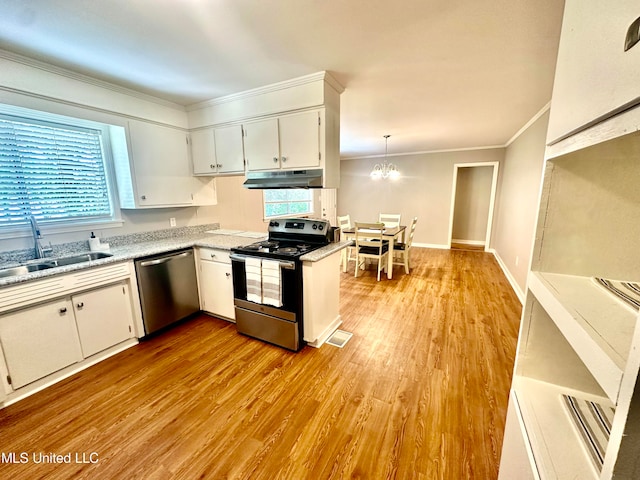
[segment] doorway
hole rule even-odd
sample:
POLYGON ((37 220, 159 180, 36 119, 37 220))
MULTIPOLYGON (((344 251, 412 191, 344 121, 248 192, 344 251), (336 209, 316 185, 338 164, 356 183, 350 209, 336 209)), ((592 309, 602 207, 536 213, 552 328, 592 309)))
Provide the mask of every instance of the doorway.
POLYGON ((488 251, 491 237, 491 231, 497 186, 498 162, 455 164, 454 169, 449 231, 449 248, 458 248, 488 251))

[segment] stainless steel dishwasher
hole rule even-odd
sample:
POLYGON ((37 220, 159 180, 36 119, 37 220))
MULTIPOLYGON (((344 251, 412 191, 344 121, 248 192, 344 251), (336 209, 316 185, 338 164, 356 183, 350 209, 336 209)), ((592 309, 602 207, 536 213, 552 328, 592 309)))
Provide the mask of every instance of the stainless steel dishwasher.
POLYGON ((147 335, 155 332, 200 310, 199 302, 194 254, 192 249, 188 249, 142 258, 135 261, 135 266, 145 331, 147 335))

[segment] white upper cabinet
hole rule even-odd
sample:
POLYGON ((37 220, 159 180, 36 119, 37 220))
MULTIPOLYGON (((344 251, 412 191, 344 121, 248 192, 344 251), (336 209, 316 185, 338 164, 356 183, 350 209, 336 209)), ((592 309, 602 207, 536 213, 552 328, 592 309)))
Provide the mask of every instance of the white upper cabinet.
POLYGON ((194 175, 212 175, 216 174, 215 142, 213 132, 213 128, 209 128, 202 130, 197 130, 190 133, 191 153, 194 175))
POLYGON ((244 174, 244 160, 242 130, 242 125, 233 125, 225 127, 204 129, 191 132, 191 152, 194 175, 211 175, 244 174))
POLYGON ((248 170, 253 171, 267 170, 317 168, 321 167, 321 159, 322 155, 320 142, 321 118, 321 111, 313 110, 249 123, 244 125, 245 134, 244 139, 245 156, 248 170))
MULTIPOLYGON (((614 2, 599 0, 566 0, 556 70, 547 140, 549 144, 598 122, 640 101, 640 43, 625 51, 627 33, 633 23, 640 15, 640 4, 635 0, 618 0, 614 2)), ((632 29, 638 34, 638 26, 632 29)))
POLYGON ((231 126, 218 128, 214 129, 215 148, 217 173, 222 174, 244 173, 244 155, 243 148, 242 125, 233 125, 231 126))
POLYGON ((116 158, 116 171, 121 208, 151 208, 215 204, 214 183, 210 180, 193 177, 191 166, 187 133, 181 129, 133 120, 129 124, 129 159, 116 158))

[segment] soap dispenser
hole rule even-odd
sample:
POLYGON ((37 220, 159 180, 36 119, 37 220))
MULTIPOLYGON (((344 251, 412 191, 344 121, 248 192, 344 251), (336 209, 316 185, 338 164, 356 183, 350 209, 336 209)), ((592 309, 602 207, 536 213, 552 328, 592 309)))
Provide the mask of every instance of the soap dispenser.
POLYGON ((94 232, 91 232, 91 234, 89 240, 89 245, 90 251, 96 251, 100 250, 100 240, 99 238, 95 236, 94 232))

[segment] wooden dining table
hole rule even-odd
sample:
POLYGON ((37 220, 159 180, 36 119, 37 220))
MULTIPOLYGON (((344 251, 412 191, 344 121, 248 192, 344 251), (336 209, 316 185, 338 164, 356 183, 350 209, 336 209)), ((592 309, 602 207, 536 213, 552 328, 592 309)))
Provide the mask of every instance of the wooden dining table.
MULTIPOLYGON (((399 237, 401 242, 404 242, 406 227, 404 224, 397 227, 385 228, 383 231, 383 235, 384 239, 389 241, 389 252, 386 271, 388 279, 392 279, 393 265, 393 247, 399 237)), ((343 229, 341 233, 343 237, 343 240, 350 240, 355 242, 355 227, 343 229)), ((346 262, 347 249, 343 249, 343 272, 347 272, 347 260, 346 262)))

